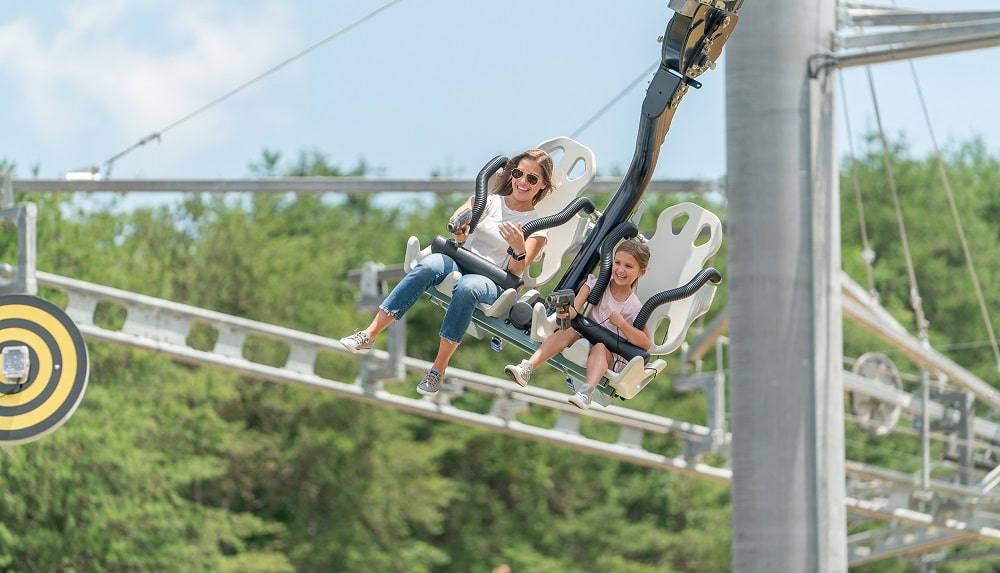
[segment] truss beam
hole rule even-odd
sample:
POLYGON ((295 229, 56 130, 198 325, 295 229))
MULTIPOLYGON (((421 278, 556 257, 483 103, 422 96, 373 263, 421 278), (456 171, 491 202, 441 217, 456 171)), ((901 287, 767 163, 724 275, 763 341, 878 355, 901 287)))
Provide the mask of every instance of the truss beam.
POLYGON ((847 3, 840 11, 840 26, 847 29, 836 32, 833 53, 814 56, 810 64, 810 73, 815 78, 821 69, 829 67, 844 68, 990 48, 1000 46, 1000 11, 928 12, 888 8, 857 3, 847 3), (857 32, 864 28, 876 28, 870 32, 857 32))
MULTIPOLYGON (((287 178, 252 179, 175 179, 167 180, 145 179, 87 180, 12 180, 13 193, 96 193, 100 192, 131 193, 306 193, 312 194, 333 193, 358 194, 399 193, 472 193, 475 188, 475 180, 462 178, 386 179, 351 177, 291 177, 287 178)), ((646 193, 682 193, 701 194, 720 191, 724 185, 720 180, 651 180, 646 193)), ((620 178, 598 177, 588 189, 588 193, 615 193, 621 182, 620 178)))
POLYGON ((855 282, 846 273, 842 273, 843 289, 843 309, 844 315, 888 342, 906 354, 914 363, 929 371, 942 374, 952 382, 970 391, 982 402, 995 410, 1000 410, 1000 391, 990 385, 936 350, 928 347, 911 334, 855 282))
MULTIPOLYGON (((710 442, 713 434, 708 427, 615 406, 592 409, 587 416, 619 426, 620 440, 611 444, 588 438, 579 433, 567 432, 564 424, 558 429, 537 427, 522 423, 508 415, 497 415, 503 408, 487 414, 465 411, 444 400, 411 398, 390 393, 371 385, 341 382, 324 378, 315 372, 315 362, 321 352, 353 356, 336 341, 307 333, 38 271, 38 285, 58 290, 68 296, 66 311, 87 338, 162 354, 182 362, 225 369, 253 378, 329 392, 351 399, 378 404, 414 414, 495 430, 530 439, 552 443, 633 463, 719 481, 729 481, 730 470, 646 450, 641 445, 641 434, 673 434, 688 442, 710 442), (257 363, 245 357, 244 346, 251 336, 281 342, 289 347, 289 361, 281 367, 257 363), (126 317, 120 330, 106 328, 94 323, 95 310, 102 301, 125 309, 126 317), (193 348, 186 342, 195 323, 214 328, 219 335, 212 351, 193 348)), ((579 415, 579 410, 566 401, 567 394, 533 387, 523 388, 510 381, 456 368, 449 368, 446 384, 454 389, 486 392, 505 399, 554 410, 561 416, 579 415)), ((401 360, 405 370, 422 373, 432 365, 427 361, 406 357, 401 360)), ((365 359, 388 361, 391 357, 384 351, 371 351, 365 359)))

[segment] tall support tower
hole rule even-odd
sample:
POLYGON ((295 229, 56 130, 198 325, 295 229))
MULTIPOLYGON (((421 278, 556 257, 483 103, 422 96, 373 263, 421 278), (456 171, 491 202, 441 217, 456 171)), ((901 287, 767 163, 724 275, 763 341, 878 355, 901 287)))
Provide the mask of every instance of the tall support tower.
POLYGON ((834 72, 810 78, 810 56, 832 52, 836 22, 834 0, 754 0, 743 5, 739 33, 734 34, 726 50, 728 244, 732 448, 733 571, 750 572, 842 572, 847 570, 845 505, 839 204, 833 140, 834 72))

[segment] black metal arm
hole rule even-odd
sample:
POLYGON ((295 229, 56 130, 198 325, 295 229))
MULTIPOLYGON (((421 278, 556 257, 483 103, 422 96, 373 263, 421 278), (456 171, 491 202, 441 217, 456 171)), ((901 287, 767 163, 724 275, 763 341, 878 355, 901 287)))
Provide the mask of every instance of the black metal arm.
POLYGON ((546 217, 542 217, 528 222, 522 225, 522 231, 525 238, 529 237, 533 233, 545 229, 553 228, 567 222, 575 215, 581 212, 589 214, 593 213, 596 208, 592 200, 586 197, 578 197, 567 205, 564 209, 557 213, 546 217))
POLYGON ((622 239, 631 239, 638 235, 638 231, 635 225, 628 220, 617 225, 606 237, 601 247, 602 259, 599 273, 595 284, 588 295, 587 302, 592 306, 598 305, 610 281, 613 262, 615 245, 622 239))
POLYGON ((742 6, 743 0, 731 0, 709 4, 696 0, 674 0, 670 5, 683 4, 670 20, 664 36, 660 65, 649 85, 642 105, 635 152, 631 163, 620 186, 589 236, 555 288, 578 290, 599 260, 599 249, 607 235, 620 223, 627 220, 645 192, 658 158, 659 151, 678 105, 689 86, 701 87, 695 78, 713 67, 737 21, 736 11, 742 6))
POLYGON ((664 304, 692 296, 709 281, 717 285, 722 279, 721 273, 712 266, 701 271, 686 284, 682 286, 655 294, 645 302, 632 325, 640 329, 644 328, 654 310, 664 304))
POLYGON ((488 193, 488 183, 491 176, 508 163, 509 158, 501 155, 494 158, 485 164, 477 176, 472 209, 472 218, 469 224, 469 233, 471 234, 475 229, 481 217, 487 201, 488 193))

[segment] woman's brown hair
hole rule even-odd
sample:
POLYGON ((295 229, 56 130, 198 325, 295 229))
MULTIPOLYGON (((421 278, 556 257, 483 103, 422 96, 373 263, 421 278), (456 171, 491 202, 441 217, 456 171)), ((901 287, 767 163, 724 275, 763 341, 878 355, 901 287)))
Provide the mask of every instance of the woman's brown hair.
POLYGON ((553 162, 548 153, 540 149, 529 149, 509 159, 505 165, 502 172, 498 177, 495 194, 503 196, 510 195, 512 191, 511 171, 516 168, 522 159, 527 158, 532 159, 538 163, 542 171, 541 175, 543 184, 532 198, 532 205, 534 206, 554 189, 552 181, 554 166, 553 162))

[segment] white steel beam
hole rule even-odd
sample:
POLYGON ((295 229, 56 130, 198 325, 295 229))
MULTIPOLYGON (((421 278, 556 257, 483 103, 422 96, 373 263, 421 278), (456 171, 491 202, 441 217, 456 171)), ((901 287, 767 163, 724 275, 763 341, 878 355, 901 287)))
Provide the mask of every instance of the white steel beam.
MULTIPOLYGON (((104 180, 14 179, 11 184, 14 193, 96 193, 100 192, 131 193, 338 193, 363 194, 390 193, 472 193, 475 188, 475 180, 463 178, 386 179, 355 177, 287 177, 282 178, 234 179, 124 179, 104 180)), ((647 193, 685 193, 700 194, 720 191, 724 185, 720 180, 651 180, 647 193)), ((615 193, 621 183, 621 178, 599 176, 588 189, 587 193, 615 193)))

